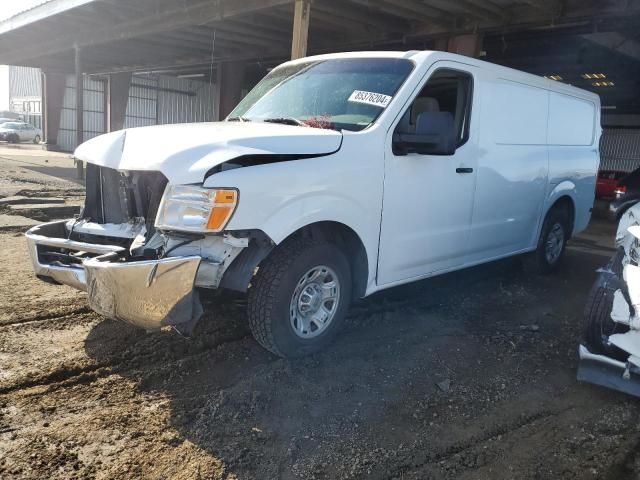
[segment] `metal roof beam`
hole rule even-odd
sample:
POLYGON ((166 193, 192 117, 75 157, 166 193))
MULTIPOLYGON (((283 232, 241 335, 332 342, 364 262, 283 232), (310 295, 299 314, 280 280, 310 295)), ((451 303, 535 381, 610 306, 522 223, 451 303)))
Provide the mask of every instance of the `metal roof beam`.
MULTIPOLYGON (((95 28, 84 32, 72 32, 66 35, 61 35, 46 44, 34 43, 21 48, 13 47, 4 51, 0 50, 0 62, 9 64, 18 62, 38 56, 48 55, 67 50, 74 44, 82 47, 103 44, 113 41, 129 39, 189 27, 195 25, 201 25, 243 14, 285 4, 290 4, 292 0, 245 0, 241 2, 234 0, 220 0, 216 2, 208 0, 186 6, 182 2, 178 8, 154 13, 147 16, 100 29, 95 28)), ((56 4, 59 2, 50 2, 56 4)))
POLYGON ((19 13, 1 22, 0 23, 0 35, 7 32, 23 27, 47 18, 90 3, 96 0, 58 0, 56 1, 48 2, 19 13))
POLYGON ((503 9, 496 9, 493 5, 488 3, 478 4, 465 0, 460 0, 453 2, 449 0, 425 0, 424 3, 448 11, 455 11, 469 15, 473 17, 488 20, 505 18, 507 15, 503 9))

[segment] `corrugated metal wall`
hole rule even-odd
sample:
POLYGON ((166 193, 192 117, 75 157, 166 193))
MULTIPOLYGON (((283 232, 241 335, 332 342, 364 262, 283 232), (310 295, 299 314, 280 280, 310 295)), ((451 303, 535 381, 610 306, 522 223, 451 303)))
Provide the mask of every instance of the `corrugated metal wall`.
MULTIPOLYGON (((130 88, 125 120, 125 128, 129 128, 161 124, 212 121, 214 117, 215 86, 207 83, 172 77, 133 77, 130 88)), ((87 140, 105 132, 104 117, 104 81, 85 77, 84 86, 84 139, 87 140)), ((69 75, 67 80, 58 144, 64 150, 71 151, 75 149, 75 76, 69 75)))
MULTIPOLYGON (((130 87, 124 128, 129 128, 159 124, 214 121, 215 115, 214 101, 215 95, 215 85, 191 79, 184 79, 156 75, 146 77, 134 76, 130 87)), ((84 80, 84 141, 106 132, 104 107, 106 82, 102 79, 86 76, 84 80)), ((76 148, 75 75, 67 75, 58 141, 60 148, 67 151, 72 151, 76 148)), ((39 69, 12 66, 9 70, 11 95, 15 97, 41 97, 41 75, 39 69)))
POLYGON ((129 97, 127 107, 124 127, 129 128, 153 125, 157 124, 158 90, 158 78, 141 78, 133 77, 129 91, 129 97))
POLYGON ((152 77, 133 77, 130 91, 125 123, 125 128, 159 124, 198 122, 213 121, 215 110, 214 106, 215 90, 214 85, 199 81, 163 76, 156 76, 152 77))
POLYGON ((213 85, 199 81, 169 77, 159 77, 159 84, 160 89, 158 99, 158 124, 200 122, 213 121, 215 111, 214 106, 215 90, 213 85))
POLYGON ((9 66, 9 93, 10 99, 16 97, 28 97, 41 96, 41 74, 40 69, 27 67, 13 66, 9 66))
MULTIPOLYGON (((104 93, 105 81, 86 76, 84 79, 84 88, 83 101, 84 103, 83 134, 85 141, 105 132, 104 93)), ((69 74, 66 79, 66 84, 57 143, 63 150, 70 151, 74 150, 76 146, 76 112, 75 105, 76 99, 75 76, 69 74)))
POLYGON ((640 129, 618 128, 605 128, 601 138, 600 149, 601 159, 600 170, 608 170, 624 172, 630 172, 640 167, 640 129))

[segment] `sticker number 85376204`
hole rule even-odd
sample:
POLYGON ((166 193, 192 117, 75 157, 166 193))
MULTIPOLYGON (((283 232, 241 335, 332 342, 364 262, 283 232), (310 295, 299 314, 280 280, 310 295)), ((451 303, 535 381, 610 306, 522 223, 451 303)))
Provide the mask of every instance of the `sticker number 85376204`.
POLYGON ((361 103, 380 107, 384 108, 388 105, 392 98, 393 97, 373 92, 355 90, 348 99, 349 102, 361 103))

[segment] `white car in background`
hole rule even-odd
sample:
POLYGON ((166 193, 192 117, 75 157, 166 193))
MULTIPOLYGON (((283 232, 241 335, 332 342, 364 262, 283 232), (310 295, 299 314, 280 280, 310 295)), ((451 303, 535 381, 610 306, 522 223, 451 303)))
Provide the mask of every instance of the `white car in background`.
POLYGON ((28 142, 39 143, 41 140, 41 131, 28 123, 16 121, 11 121, 0 124, 0 139, 12 143, 28 142))

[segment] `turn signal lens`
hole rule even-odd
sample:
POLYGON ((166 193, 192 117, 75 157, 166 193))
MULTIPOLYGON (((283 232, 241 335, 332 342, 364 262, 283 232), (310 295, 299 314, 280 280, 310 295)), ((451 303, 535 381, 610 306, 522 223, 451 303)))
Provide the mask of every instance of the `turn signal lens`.
POLYGON ((231 217, 237 205, 238 192, 235 190, 215 190, 214 201, 207 223, 207 229, 211 231, 219 231, 223 229, 231 217))

